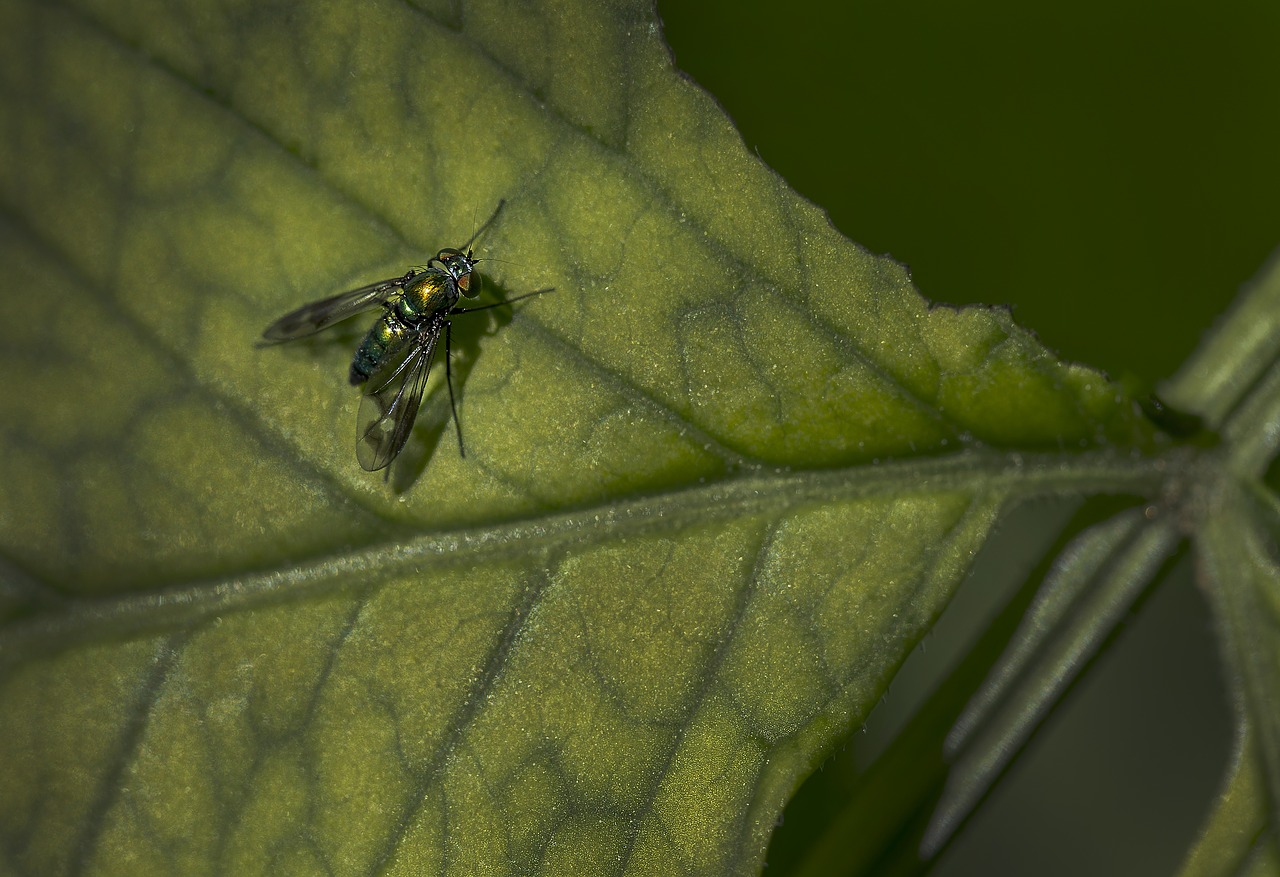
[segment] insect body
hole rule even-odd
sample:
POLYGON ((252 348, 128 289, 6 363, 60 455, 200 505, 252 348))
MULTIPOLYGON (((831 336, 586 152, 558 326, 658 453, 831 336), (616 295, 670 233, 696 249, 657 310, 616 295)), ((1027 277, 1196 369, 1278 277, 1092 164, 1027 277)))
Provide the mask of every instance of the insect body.
POLYGON ((444 248, 425 266, 413 267, 403 276, 382 281, 303 306, 281 317, 263 332, 265 341, 282 342, 314 334, 358 313, 381 307, 382 313, 366 335, 352 361, 349 376, 351 384, 364 386, 357 422, 357 457, 364 470, 375 471, 387 467, 403 449, 413 426, 441 331, 445 337, 446 377, 460 451, 465 457, 451 379, 450 357, 451 319, 455 315, 484 310, 552 290, 544 289, 476 308, 457 307, 461 297, 475 298, 483 286, 470 245, 497 217, 497 211, 461 249, 444 248))

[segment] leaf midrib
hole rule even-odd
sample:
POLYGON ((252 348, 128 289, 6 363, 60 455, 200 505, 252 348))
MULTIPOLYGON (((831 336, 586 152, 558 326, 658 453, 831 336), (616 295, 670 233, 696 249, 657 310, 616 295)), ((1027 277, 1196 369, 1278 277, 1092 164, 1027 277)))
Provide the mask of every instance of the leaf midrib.
POLYGON ((359 581, 358 591, 376 588, 386 578, 404 569, 441 569, 546 554, 572 544, 679 531, 685 527, 753 516, 776 516, 820 504, 958 493, 994 497, 1004 503, 1040 496, 1105 492, 1155 496, 1169 477, 1186 467, 1185 452, 1175 450, 1163 456, 1136 459, 1113 451, 1033 455, 1011 452, 969 451, 927 460, 896 461, 826 470, 755 472, 718 482, 600 504, 553 515, 541 514, 459 530, 429 532, 228 578, 208 580, 138 595, 69 601, 66 612, 46 613, 12 623, 0 644, 0 667, 38 651, 57 650, 62 644, 188 624, 220 614, 342 590, 359 581))

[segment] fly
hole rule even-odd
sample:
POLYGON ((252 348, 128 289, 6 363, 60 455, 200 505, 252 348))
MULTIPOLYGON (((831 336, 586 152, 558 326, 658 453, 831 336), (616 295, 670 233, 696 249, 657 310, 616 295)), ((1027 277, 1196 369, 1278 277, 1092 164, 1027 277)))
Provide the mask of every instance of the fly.
POLYGON ((447 387, 461 455, 465 454, 451 377, 451 317, 498 307, 553 290, 542 289, 480 307, 458 308, 461 297, 476 298, 483 286, 470 245, 493 223, 505 202, 500 202, 494 213, 461 248, 444 248, 424 266, 413 266, 402 276, 388 279, 314 302, 290 312, 267 327, 262 336, 267 342, 282 342, 312 335, 354 315, 381 307, 382 313, 366 335, 352 361, 349 374, 350 384, 364 388, 357 418, 356 456, 364 470, 375 471, 386 468, 403 449, 411 432, 425 388, 438 338, 444 332, 447 387))

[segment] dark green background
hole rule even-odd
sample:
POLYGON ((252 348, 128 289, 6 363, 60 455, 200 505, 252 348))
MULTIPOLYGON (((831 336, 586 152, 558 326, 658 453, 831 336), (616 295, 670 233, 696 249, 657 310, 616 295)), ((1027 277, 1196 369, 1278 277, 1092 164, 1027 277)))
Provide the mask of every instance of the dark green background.
MULTIPOLYGON (((786 3, 668 0, 658 5, 678 65, 720 100, 748 143, 797 190, 827 210, 836 226, 852 240, 909 264, 920 291, 937 302, 1011 304, 1016 318, 1066 358, 1098 366, 1143 391, 1172 373, 1280 241, 1280 100, 1280 5, 1270 3, 907 4, 794 0, 786 3)), ((1185 563, 1071 699, 965 840, 948 853, 944 873, 1165 874, 1174 869, 1212 797, 1226 753, 1228 718, 1205 603, 1193 589, 1185 563)), ((785 872, 785 850, 775 844, 769 873, 785 872)))
POLYGON ((1280 242, 1277 94, 1280 77, 1280 4, 1094 3, 1059 4, 841 3, 801 0, 782 3, 671 0, 658 6, 678 66, 720 99, 748 143, 799 192, 824 207, 840 231, 873 251, 890 253, 910 266, 924 295, 949 303, 1010 303, 1018 319, 1066 357, 1154 381, 1168 375, 1194 347, 1201 333, 1280 242))

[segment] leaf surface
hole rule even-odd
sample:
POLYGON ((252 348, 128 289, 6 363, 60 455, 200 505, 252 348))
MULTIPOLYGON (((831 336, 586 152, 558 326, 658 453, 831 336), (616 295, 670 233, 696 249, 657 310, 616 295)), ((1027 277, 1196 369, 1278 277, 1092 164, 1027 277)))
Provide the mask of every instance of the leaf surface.
POLYGON ((1153 488, 1160 473, 1126 451, 1153 448, 1150 428, 1098 373, 1059 362, 999 310, 930 308, 899 265, 850 245, 747 150, 714 102, 673 71, 649 5, 131 3, 86 1, 64 5, 13 2, 0 11, 0 239, 5 271, 0 351, 12 379, 0 397, 0 506, 4 625, 0 633, 0 758, 14 769, 0 796, 0 858, 12 873, 751 873, 760 867, 773 821, 796 784, 876 703, 896 667, 941 610, 1002 509, 1038 493, 1153 488), (355 395, 343 379, 356 335, 283 347, 255 346, 262 327, 296 305, 401 272, 458 243, 504 197, 508 207, 477 246, 486 274, 505 296, 553 285, 557 292, 456 325, 453 350, 468 457, 455 454, 438 380, 390 485, 360 469, 352 452, 355 395))

